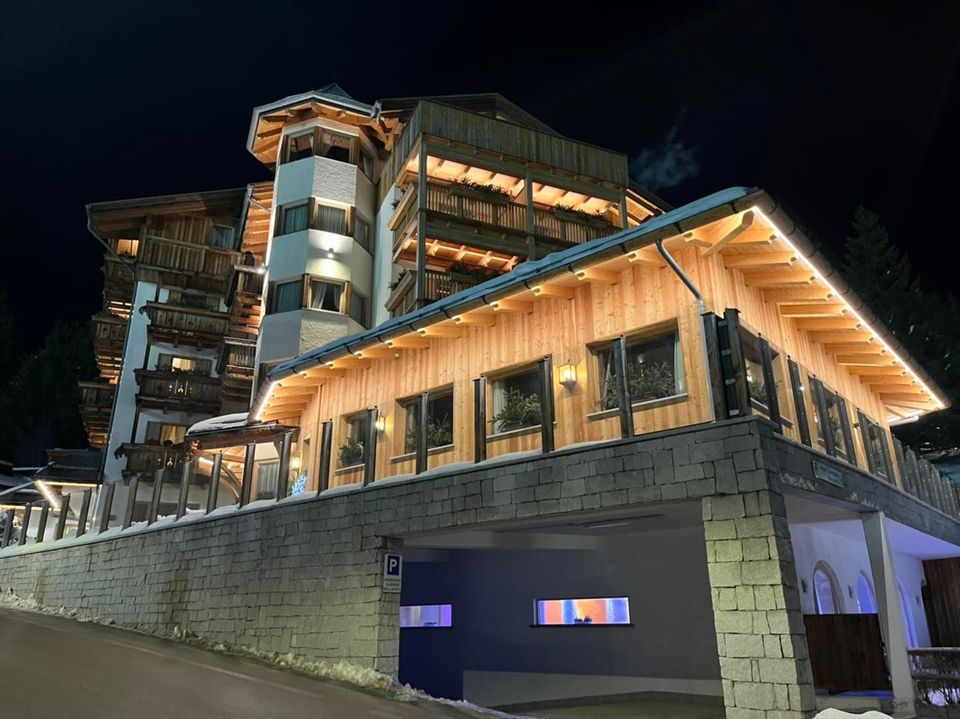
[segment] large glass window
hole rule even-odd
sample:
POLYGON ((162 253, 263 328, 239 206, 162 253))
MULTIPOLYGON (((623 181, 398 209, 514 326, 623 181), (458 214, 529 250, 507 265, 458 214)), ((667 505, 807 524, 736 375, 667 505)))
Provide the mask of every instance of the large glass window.
MULTIPOLYGON (((674 330, 654 337, 628 338, 626 348, 626 373, 631 402, 635 403, 656 400, 683 394, 685 387, 678 331, 674 330)), ((614 344, 609 344, 595 351, 599 374, 599 410, 607 410, 619 407, 617 380, 612 354, 614 344)))
POLYGON ((370 224, 361 217, 355 215, 354 222, 354 237, 357 243, 367 251, 371 251, 371 246, 370 241, 371 239, 370 224))
POLYGON ((321 230, 343 235, 348 235, 348 213, 346 208, 322 204, 318 204, 315 229, 321 230))
MULTIPOLYGON (((427 420, 426 443, 429 449, 453 444, 453 397, 452 390, 445 390, 440 392, 430 393, 427 404, 427 420)), ((418 397, 403 401, 402 407, 405 411, 404 453, 412 453, 416 451, 417 430, 420 416, 420 401, 418 397)))
POLYGON ((539 376, 535 367, 493 380, 492 395, 493 406, 492 421, 494 434, 540 425, 542 417, 539 396, 539 376))
POLYGON ((355 291, 351 291, 349 299, 349 316, 364 328, 368 328, 370 324, 369 303, 368 298, 355 291))
POLYGON ((870 583, 866 576, 861 571, 857 578, 857 596, 860 613, 865 614, 874 614, 878 612, 877 606, 874 594, 870 583))
POLYGON ((564 599, 538 600, 536 604, 536 624, 541 626, 560 625, 605 625, 630 623, 629 600, 626 596, 607 598, 564 599))
POLYGON ((287 234, 308 229, 309 225, 309 203, 304 202, 300 204, 285 207, 281 208, 282 217, 280 234, 287 234))
POLYGON ((828 442, 832 442, 835 455, 849 461, 853 461, 851 453, 852 448, 848 446, 846 437, 849 433, 849 420, 846 414, 846 407, 843 399, 819 382, 819 390, 817 400, 820 405, 817 412, 818 436, 819 441, 829 449, 828 442), (825 437, 825 433, 829 433, 829 439, 825 437))
POLYGON ((337 312, 341 312, 341 304, 343 292, 343 286, 342 284, 319 279, 311 279, 310 284, 309 309, 322 310, 337 312))
POLYGON ((287 141, 287 146, 286 161, 290 162, 311 156, 313 154, 314 132, 312 128, 311 130, 293 135, 288 136, 287 141))
POLYGON ((279 467, 279 462, 265 462, 258 465, 257 472, 256 499, 270 499, 275 497, 278 489, 279 467))
POLYGON ((416 605, 400 607, 400 628, 417 628, 424 627, 435 628, 452 627, 452 604, 438 604, 436 605, 416 605))
POLYGON ((161 371, 185 373, 206 376, 210 375, 212 368, 212 359, 182 357, 169 354, 160 354, 157 359, 157 370, 161 371))
POLYGON ((887 446, 887 436, 885 431, 861 412, 859 416, 861 435, 870 471, 888 480, 892 480, 892 469, 887 446))
POLYGON ((321 154, 324 157, 344 162, 351 162, 351 151, 354 141, 353 136, 328 131, 324 131, 323 136, 321 154))
POLYGON ((345 437, 338 450, 340 468, 356 466, 364 463, 365 457, 365 446, 368 424, 368 416, 366 412, 360 412, 346 417, 344 421, 345 427, 345 437))
POLYGON ((301 309, 303 305, 303 279, 291 281, 275 283, 273 287, 272 300, 270 306, 271 313, 277 313, 290 311, 301 309))
POLYGON ((170 424, 158 422, 148 422, 145 441, 149 444, 170 445, 174 445, 182 443, 184 439, 187 427, 183 425, 170 424))

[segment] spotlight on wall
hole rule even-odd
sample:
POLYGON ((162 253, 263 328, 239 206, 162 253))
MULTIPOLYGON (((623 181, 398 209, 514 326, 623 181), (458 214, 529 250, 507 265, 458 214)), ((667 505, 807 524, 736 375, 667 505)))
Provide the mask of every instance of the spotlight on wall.
POLYGON ((385 418, 382 414, 378 414, 377 418, 375 422, 375 428, 378 433, 383 433, 385 430, 385 418))
POLYGON ((559 367, 559 380, 560 384, 569 389, 576 385, 577 381, 577 366, 569 362, 559 367))

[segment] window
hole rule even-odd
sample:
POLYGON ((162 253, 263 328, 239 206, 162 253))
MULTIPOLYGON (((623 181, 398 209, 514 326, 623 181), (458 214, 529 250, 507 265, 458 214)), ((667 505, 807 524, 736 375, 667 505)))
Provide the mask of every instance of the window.
POLYGON ((630 623, 629 600, 626 596, 609 598, 563 599, 541 600, 536 601, 536 614, 535 618, 537 626, 565 625, 606 625, 630 623))
MULTIPOLYGON (((655 337, 643 337, 627 338, 626 355, 626 371, 630 398, 633 403, 649 401, 678 395, 684 393, 684 380, 678 331, 675 330, 655 337)), ((600 382, 599 389, 599 411, 619 408, 617 381, 612 355, 613 343, 595 351, 600 382)))
POLYGON ((354 221, 354 237, 357 243, 367 251, 371 251, 370 240, 370 224, 365 220, 355 214, 354 221))
MULTIPOLYGON (((452 389, 429 394, 427 405, 427 420, 426 443, 428 449, 445 446, 452 445, 453 441, 453 398, 452 389)), ((417 434, 420 414, 420 400, 418 396, 404 401, 400 403, 405 411, 404 453, 412 453, 416 451, 417 434)))
POLYGON ((877 424, 868 418, 860 411, 858 417, 863 444, 869 471, 888 480, 892 480, 893 477, 886 432, 877 424))
POLYGON ((270 303, 270 313, 278 313, 301 309, 303 305, 303 279, 291 281, 274 283, 272 293, 272 299, 270 303))
POLYGON ((258 465, 257 470, 257 484, 256 499, 267 499, 274 498, 278 489, 279 467, 279 462, 266 462, 258 465))
POLYGON ((118 255, 123 256, 135 257, 137 255, 138 251, 139 240, 123 239, 116 240, 116 251, 118 255))
POLYGON ((309 225, 309 203, 304 202, 299 204, 280 208, 281 216, 279 234, 283 235, 308 229, 309 225))
POLYGON ((324 131, 323 136, 321 154, 323 157, 344 162, 351 162, 351 150, 354 140, 352 136, 332 132, 324 131))
POLYGON ((341 468, 357 466, 363 463, 365 459, 365 444, 367 436, 368 422, 368 416, 366 412, 361 412, 345 417, 345 441, 339 446, 339 464, 341 468))
POLYGON ((286 162, 291 162, 313 155, 313 142, 314 132, 312 128, 311 130, 294 135, 290 135, 287 139, 287 143, 286 162))
POLYGON ((315 229, 343 235, 348 235, 348 213, 346 208, 321 204, 317 204, 316 215, 315 229))
POLYGON ((539 426, 541 422, 541 412, 539 396, 539 377, 536 367, 494 380, 492 386, 492 394, 493 406, 492 421, 494 433, 506 432, 523 428, 539 426))
POLYGON ((822 615, 827 614, 837 614, 842 613, 840 596, 837 582, 831 568, 824 562, 818 562, 815 568, 813 576, 814 591, 817 613, 822 615))
POLYGON ((874 614, 878 612, 875 597, 869 581, 862 572, 858 574, 856 589, 859 609, 861 614, 874 614))
POLYGON ((846 406, 843 398, 825 387, 820 381, 814 379, 815 397, 818 407, 815 419, 818 425, 818 441, 827 448, 828 454, 832 447, 834 455, 853 463, 854 459, 847 439, 849 435, 849 422, 846 412, 846 406))
POLYGON ((225 225, 217 225, 215 224, 212 229, 212 237, 214 246, 225 249, 234 249, 234 243, 235 231, 233 227, 225 225))
POLYGON ((341 312, 341 302, 343 294, 343 284, 317 279, 311 279, 309 283, 309 295, 308 308, 316 310, 323 310, 335 312, 341 312))
POLYGON ((349 316, 364 328, 370 327, 369 310, 369 303, 368 298, 355 291, 351 291, 349 299, 349 316))
POLYGON ((183 442, 187 427, 183 425, 169 424, 157 422, 148 422, 145 441, 149 444, 170 445, 175 445, 183 442))
POLYGON ((374 160, 373 156, 365 147, 361 146, 360 155, 360 169, 368 178, 373 179, 374 167, 374 160))
POLYGON ((437 605, 416 605, 400 607, 400 628, 441 627, 452 627, 452 604, 439 604, 437 605))
POLYGON ((170 354, 159 354, 157 361, 156 370, 178 373, 186 373, 205 376, 209 376, 212 369, 212 359, 206 359, 192 358, 175 356, 170 354))

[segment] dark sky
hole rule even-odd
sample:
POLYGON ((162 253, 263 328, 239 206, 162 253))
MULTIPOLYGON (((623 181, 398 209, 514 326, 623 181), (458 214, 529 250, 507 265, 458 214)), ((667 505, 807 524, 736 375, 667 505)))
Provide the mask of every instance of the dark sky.
POLYGON ((86 202, 237 186, 269 176, 243 148, 253 106, 336 81, 358 99, 483 91, 501 92, 565 135, 649 159, 643 176, 658 178, 664 161, 679 160, 680 184, 657 188, 664 198, 677 205, 729 185, 765 186, 828 250, 839 254, 854 208, 861 203, 879 212, 930 288, 952 289, 956 272, 952 223, 960 145, 960 4, 916 2, 883 8, 881 3, 731 2, 632 4, 637 9, 622 17, 612 4, 534 6, 537 12, 517 10, 526 3, 449 2, 434 8, 414 3, 229 2, 159 3, 7 0, 0 11, 0 67, 2 71, 2 243, 3 275, 22 347, 36 345, 57 318, 84 319, 100 308, 100 248, 84 227, 86 202))

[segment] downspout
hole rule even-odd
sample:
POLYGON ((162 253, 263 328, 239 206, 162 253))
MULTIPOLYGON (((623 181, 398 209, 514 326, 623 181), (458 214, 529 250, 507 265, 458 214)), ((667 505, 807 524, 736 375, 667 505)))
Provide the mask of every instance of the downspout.
MULTIPOLYGON (((702 357, 705 363, 708 362, 708 355, 706 339, 703 323, 703 319, 706 312, 705 303, 702 293, 697 286, 683 270, 664 246, 664 240, 657 240, 655 244, 659 253, 680 280, 694 296, 700 321, 699 331, 702 357)), ((708 402, 715 423, 718 419, 716 412, 714 402, 712 382, 708 380, 706 383, 708 402)))

